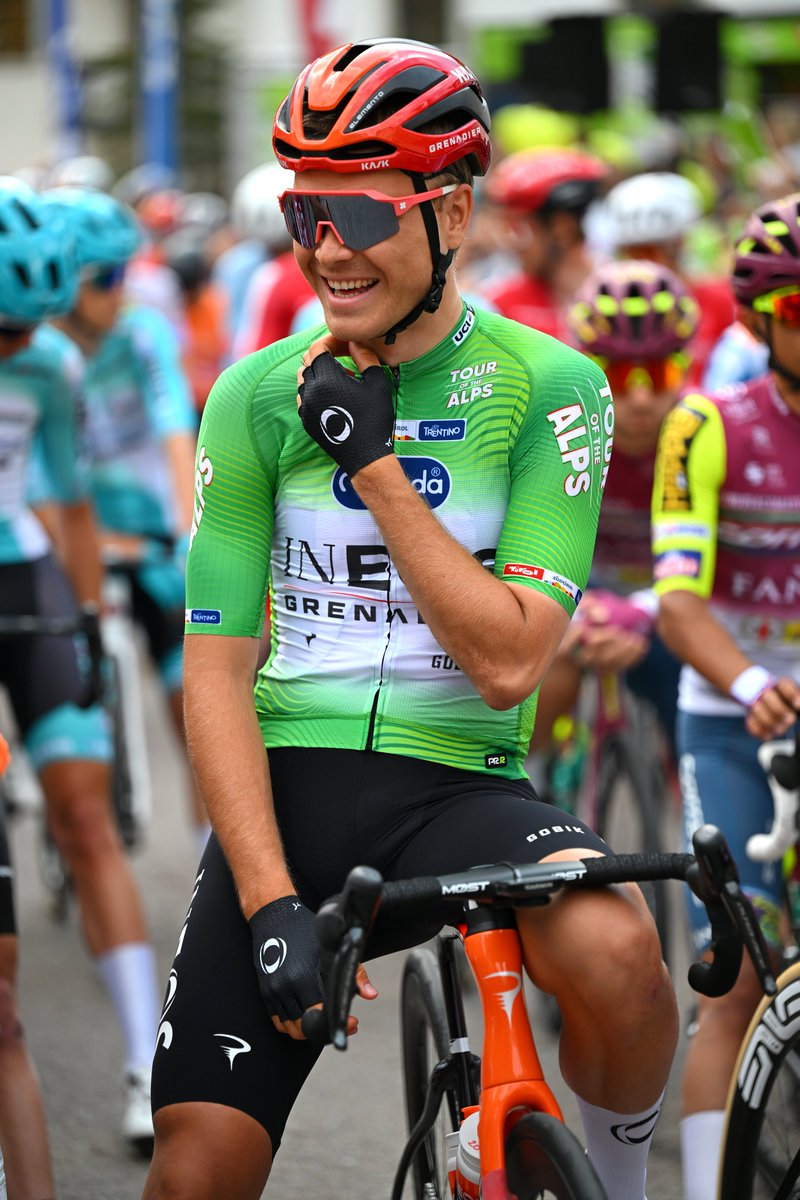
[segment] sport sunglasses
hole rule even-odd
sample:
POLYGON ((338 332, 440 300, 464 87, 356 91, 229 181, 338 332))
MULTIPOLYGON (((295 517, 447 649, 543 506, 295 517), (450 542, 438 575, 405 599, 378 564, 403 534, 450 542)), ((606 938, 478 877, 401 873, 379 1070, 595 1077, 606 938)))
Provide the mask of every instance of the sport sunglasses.
POLYGON ((100 291, 111 291, 124 281, 126 264, 120 264, 88 269, 81 275, 82 282, 94 289, 100 291))
POLYGON ((327 193, 314 193, 288 189, 278 199, 291 237, 306 249, 312 249, 319 240, 321 227, 330 227, 341 244, 353 250, 365 250, 396 234, 399 229, 399 219, 415 205, 438 198, 455 190, 456 183, 421 193, 399 197, 391 197, 375 191, 346 190, 327 193))
POLYGON ((676 389, 682 385, 688 366, 688 358, 679 352, 663 358, 638 360, 628 359, 609 360, 599 357, 598 362, 604 371, 613 393, 621 393, 634 387, 643 385, 655 393, 676 389))
POLYGON ((779 289, 754 299, 753 308, 757 311, 767 313, 773 316, 782 323, 793 328, 800 328, 800 289, 795 287, 779 289))

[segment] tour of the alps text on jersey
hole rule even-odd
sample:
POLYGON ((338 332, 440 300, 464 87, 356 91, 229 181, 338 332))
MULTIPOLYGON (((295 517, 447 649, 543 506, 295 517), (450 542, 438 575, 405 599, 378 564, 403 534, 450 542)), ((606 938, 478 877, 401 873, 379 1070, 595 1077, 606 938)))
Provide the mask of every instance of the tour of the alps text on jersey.
POLYGON ((564 491, 572 497, 589 490, 592 479, 592 469, 598 468, 602 470, 600 486, 604 488, 611 457, 614 426, 614 412, 610 386, 606 385, 598 391, 598 408, 588 406, 579 393, 578 400, 548 412, 546 418, 552 427, 562 461, 570 470, 564 480, 564 491))
POLYGON ((193 515, 190 537, 190 549, 196 535, 202 519, 206 504, 205 489, 213 483, 214 471, 210 458, 207 456, 205 446, 201 446, 198 452, 195 476, 195 493, 193 515))

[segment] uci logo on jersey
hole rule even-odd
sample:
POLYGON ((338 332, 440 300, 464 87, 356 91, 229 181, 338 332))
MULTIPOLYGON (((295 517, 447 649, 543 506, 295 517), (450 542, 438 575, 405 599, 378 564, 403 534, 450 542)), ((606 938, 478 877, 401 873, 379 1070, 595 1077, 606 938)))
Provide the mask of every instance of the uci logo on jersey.
MULTIPOLYGON (((438 460, 423 456, 407 455, 398 457, 401 466, 415 490, 425 499, 431 508, 437 508, 445 502, 451 489, 451 479, 447 468, 438 460)), ((357 494, 344 470, 340 468, 335 473, 332 480, 332 492, 338 503, 352 510, 362 510, 366 507, 357 494)))

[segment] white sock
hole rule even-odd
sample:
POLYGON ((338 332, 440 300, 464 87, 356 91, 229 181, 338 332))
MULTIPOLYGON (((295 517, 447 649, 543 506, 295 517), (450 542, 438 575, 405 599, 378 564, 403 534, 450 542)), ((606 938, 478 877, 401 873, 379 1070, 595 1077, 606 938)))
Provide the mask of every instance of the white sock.
POLYGON ((589 1103, 576 1095, 576 1099, 584 1127, 588 1156, 607 1194, 615 1200, 645 1200, 646 1164, 653 1133, 664 1095, 663 1092, 658 1100, 642 1112, 633 1114, 620 1114, 589 1103))
POLYGON ((159 1017, 159 1002, 154 951, 148 943, 128 943, 113 948, 96 959, 98 969, 114 1006, 122 1031, 125 1044, 127 1070, 149 1069, 153 1057, 159 1017))
POLYGON ((725 1114, 723 1110, 711 1110, 691 1114, 680 1121, 681 1156, 684 1200, 717 1200, 717 1182, 724 1127, 725 1114))

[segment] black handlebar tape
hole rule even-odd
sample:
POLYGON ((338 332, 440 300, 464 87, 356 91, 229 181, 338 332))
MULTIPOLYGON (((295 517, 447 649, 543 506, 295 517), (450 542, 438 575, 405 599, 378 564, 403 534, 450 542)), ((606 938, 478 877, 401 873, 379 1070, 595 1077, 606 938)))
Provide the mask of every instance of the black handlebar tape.
POLYGON ((773 757, 770 764, 770 770, 778 783, 788 791, 800 790, 800 731, 796 731, 795 736, 795 749, 791 755, 776 753, 773 757))
POLYGON ((330 1029, 326 1013, 322 1009, 314 1009, 306 1010, 301 1019, 301 1030, 308 1041, 314 1045, 322 1047, 330 1043, 330 1029))
POLYGON ((656 855, 626 854, 587 858, 581 861, 586 869, 585 877, 574 882, 578 884, 595 885, 668 879, 684 880, 688 870, 694 862, 693 856, 686 854, 665 854, 656 855))

